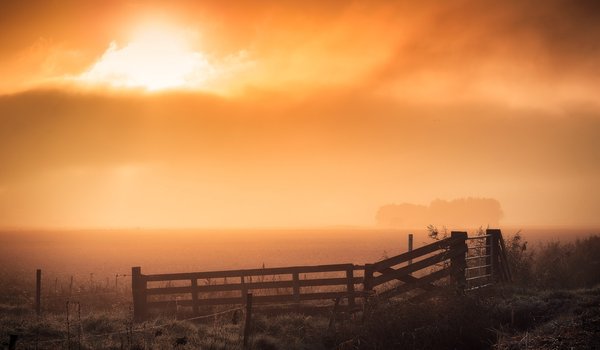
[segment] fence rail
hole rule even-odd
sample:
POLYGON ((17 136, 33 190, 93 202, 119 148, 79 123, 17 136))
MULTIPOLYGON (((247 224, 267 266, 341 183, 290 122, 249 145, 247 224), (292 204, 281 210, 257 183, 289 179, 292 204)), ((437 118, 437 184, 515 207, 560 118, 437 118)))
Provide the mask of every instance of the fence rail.
POLYGON ((270 303, 297 303, 309 300, 325 300, 337 298, 346 299, 349 307, 355 307, 355 298, 361 296, 362 292, 357 290, 356 285, 362 283, 362 278, 354 275, 354 271, 364 268, 351 264, 336 264, 330 265, 303 266, 202 272, 146 275, 142 274, 140 267, 132 267, 132 287, 134 303, 134 313, 136 318, 141 319, 145 317, 149 309, 162 308, 174 305, 185 307, 191 306, 194 314, 198 314, 201 306, 244 304, 247 293, 255 291, 253 300, 255 304, 270 303), (173 281, 189 281, 189 285, 183 286, 168 286, 148 287, 151 282, 169 282, 173 281), (149 300, 149 297, 170 295, 183 293, 188 298, 176 300, 149 300), (316 292, 304 291, 310 287, 337 287, 338 291, 316 292), (333 274, 338 276, 319 276, 301 279, 301 275, 314 274, 333 274), (199 280, 219 280, 223 283, 200 285, 199 280), (232 283, 224 282, 227 278, 240 280, 232 283), (224 292, 237 294, 224 296, 224 292))
POLYGON ((141 267, 132 267, 132 288, 135 319, 141 320, 147 317, 149 311, 171 307, 191 307, 194 315, 199 315, 201 307, 219 305, 235 305, 246 304, 246 294, 254 292, 253 304, 276 303, 292 303, 299 307, 302 301, 327 300, 346 300, 346 306, 352 310, 361 300, 365 300, 374 294, 389 297, 418 289, 428 291, 440 288, 434 283, 442 279, 447 279, 459 289, 473 290, 500 281, 510 281, 510 273, 506 259, 505 249, 500 230, 487 230, 486 235, 469 237, 466 232, 453 231, 450 237, 371 264, 355 265, 350 263, 340 264, 251 269, 159 274, 142 274, 141 267), (474 280, 483 280, 482 284, 472 286, 474 280), (172 283, 187 284, 173 287, 172 283), (478 246, 469 246, 478 242, 483 242, 478 246))

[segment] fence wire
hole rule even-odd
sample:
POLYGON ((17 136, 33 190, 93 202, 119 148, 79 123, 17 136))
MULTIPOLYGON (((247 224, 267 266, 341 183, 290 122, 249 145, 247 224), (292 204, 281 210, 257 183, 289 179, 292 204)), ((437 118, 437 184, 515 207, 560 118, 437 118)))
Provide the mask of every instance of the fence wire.
MULTIPOLYGON (((167 328, 174 325, 172 324, 164 324, 148 326, 144 323, 143 327, 134 328, 111 332, 96 334, 92 334, 82 335, 80 339, 85 340, 100 337, 107 337, 117 335, 125 334, 142 333, 154 329, 167 328)), ((229 313, 237 311, 244 311, 246 306, 241 306, 239 307, 233 308, 217 312, 207 315, 198 316, 177 320, 179 322, 192 321, 212 318, 229 313)), ((19 343, 26 346, 35 346, 47 344, 53 344, 71 341, 75 341, 77 339, 70 339, 60 338, 62 339, 30 340, 19 343)))

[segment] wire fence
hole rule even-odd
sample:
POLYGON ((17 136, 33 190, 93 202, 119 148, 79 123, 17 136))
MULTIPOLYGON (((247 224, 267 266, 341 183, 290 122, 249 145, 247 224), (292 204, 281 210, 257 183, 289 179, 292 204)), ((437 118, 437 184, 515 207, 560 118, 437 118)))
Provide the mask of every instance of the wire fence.
MULTIPOLYGON (((106 337, 110 337, 118 335, 132 335, 138 333, 144 333, 151 330, 162 329, 173 327, 176 323, 169 323, 154 325, 148 325, 147 321, 140 326, 133 328, 133 319, 130 319, 128 325, 124 330, 109 332, 94 334, 84 334, 81 328, 81 318, 78 319, 79 335, 71 337, 70 332, 67 332, 66 337, 40 340, 38 339, 39 335, 35 335, 36 338, 22 341, 18 344, 30 349, 32 347, 36 349, 40 346, 65 343, 74 342, 79 344, 84 341, 96 338, 106 337)), ((241 311, 242 316, 246 306, 238 306, 240 307, 231 308, 206 315, 197 316, 175 320, 178 322, 186 322, 195 321, 213 318, 232 313, 241 311)), ((67 327, 64 327, 69 330, 71 327, 67 317, 67 327)))

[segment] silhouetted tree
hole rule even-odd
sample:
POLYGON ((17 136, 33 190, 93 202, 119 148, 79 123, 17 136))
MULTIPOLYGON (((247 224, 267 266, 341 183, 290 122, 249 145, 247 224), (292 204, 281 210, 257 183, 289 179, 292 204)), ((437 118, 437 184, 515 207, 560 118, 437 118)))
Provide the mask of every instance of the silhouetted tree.
POLYGON ((384 227, 409 228, 425 227, 429 224, 443 225, 454 228, 471 228, 483 225, 493 226, 497 227, 503 215, 500 204, 496 199, 486 198, 462 198, 449 201, 438 199, 431 202, 429 206, 416 205, 408 203, 396 204, 391 204, 380 207, 376 215, 377 224, 384 227))

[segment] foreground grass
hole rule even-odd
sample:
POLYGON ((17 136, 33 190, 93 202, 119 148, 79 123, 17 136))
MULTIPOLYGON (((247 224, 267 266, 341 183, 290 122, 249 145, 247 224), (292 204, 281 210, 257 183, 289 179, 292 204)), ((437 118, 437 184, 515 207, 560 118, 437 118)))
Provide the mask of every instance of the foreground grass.
POLYGON ((540 292, 534 292, 530 290, 524 290, 517 292, 503 304, 498 305, 505 318, 510 310, 511 320, 504 319, 505 328, 498 330, 499 338, 494 349, 504 350, 513 349, 600 349, 600 287, 587 289, 567 290, 551 290, 540 292))
MULTIPOLYGON (((540 291, 510 288, 490 290, 484 295, 460 295, 450 290, 417 303, 404 300, 372 300, 364 314, 340 315, 331 328, 328 313, 312 316, 292 313, 273 316, 257 314, 254 320, 250 349, 503 349, 591 349, 600 348, 600 286, 589 289, 540 291)), ((51 313, 38 319, 29 308, 0 304, 0 339, 6 343, 9 334, 19 334, 18 349, 72 349, 238 349, 242 347, 242 326, 239 315, 225 314, 198 322, 161 317, 139 324, 134 324, 128 311, 121 309, 88 313, 66 319, 65 315, 51 313)))
MULTIPOLYGON (((38 318, 29 309, 5 305, 0 305, 0 333, 2 341, 7 343, 10 333, 19 335, 17 349, 169 349, 237 349, 242 348, 243 325, 237 321, 235 325, 232 320, 239 317, 226 314, 199 322, 192 320, 178 320, 173 318, 161 317, 142 323, 134 324, 128 312, 107 312, 89 313, 79 318, 66 320, 65 315, 49 314, 38 318)), ((322 342, 326 337, 328 318, 323 316, 310 316, 299 314, 286 314, 275 316, 266 316, 258 314, 254 319, 250 349, 328 349, 322 342)))

